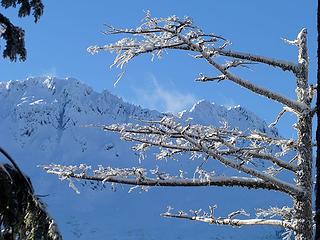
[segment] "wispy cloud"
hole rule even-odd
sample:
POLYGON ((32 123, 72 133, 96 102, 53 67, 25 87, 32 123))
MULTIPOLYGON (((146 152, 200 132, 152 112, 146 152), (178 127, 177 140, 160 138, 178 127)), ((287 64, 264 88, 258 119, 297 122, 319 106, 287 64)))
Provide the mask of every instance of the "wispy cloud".
POLYGON ((193 95, 189 93, 183 93, 176 89, 161 86, 154 75, 150 75, 151 81, 151 86, 142 88, 136 88, 134 89, 136 97, 135 102, 136 102, 144 107, 161 111, 168 112, 176 113, 191 107, 196 101, 197 103, 197 98, 193 95))
POLYGON ((31 72, 28 76, 28 77, 43 76, 54 77, 58 77, 58 73, 56 67, 52 66, 54 67, 49 68, 51 69, 44 70, 40 72, 38 72, 31 74, 31 72))
POLYGON ((236 104, 234 100, 232 99, 234 98, 228 98, 224 96, 223 98, 224 100, 222 104, 224 106, 228 108, 232 108, 240 104, 236 104))

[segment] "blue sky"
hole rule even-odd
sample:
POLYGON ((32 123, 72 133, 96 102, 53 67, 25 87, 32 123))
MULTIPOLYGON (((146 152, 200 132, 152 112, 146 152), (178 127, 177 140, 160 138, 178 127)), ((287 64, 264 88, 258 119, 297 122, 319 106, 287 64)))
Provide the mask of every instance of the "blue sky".
MULTIPOLYGON (((294 39, 302 27, 307 27, 309 32, 310 68, 310 82, 316 82, 316 1, 290 0, 272 0, 266 1, 238 0, 174 1, 165 0, 157 1, 146 0, 134 1, 97 1, 45 0, 45 13, 38 24, 33 23, 32 18, 20 19, 16 18, 17 10, 4 11, 18 25, 22 26, 26 31, 26 43, 28 51, 28 60, 23 63, 11 63, 7 60, 1 59, 0 64, 1 73, 0 81, 23 79, 29 76, 51 75, 61 77, 74 77, 88 84, 98 91, 105 89, 131 102, 162 111, 179 111, 190 106, 197 100, 206 99, 212 102, 229 106, 241 105, 249 109, 268 122, 272 122, 281 109, 280 105, 258 96, 227 81, 219 83, 200 83, 194 81, 200 72, 212 75, 216 72, 203 61, 194 59, 184 52, 170 52, 161 60, 151 61, 151 56, 144 56, 137 59, 128 66, 126 74, 116 87, 112 86, 117 78, 118 70, 109 68, 113 61, 114 55, 107 53, 103 53, 93 56, 86 51, 87 47, 91 45, 108 43, 116 39, 100 34, 104 29, 103 24, 109 24, 120 27, 133 27, 139 24, 144 15, 144 11, 149 10, 157 17, 173 15, 192 17, 196 25, 201 26, 206 32, 213 32, 227 38, 232 41, 231 49, 259 54, 287 60, 296 61, 297 55, 297 48, 284 44, 280 37, 294 39)), ((241 75, 256 83, 273 89, 295 99, 295 80, 292 74, 261 66, 256 66, 250 71, 242 71, 241 75)), ((279 123, 280 133, 289 136, 294 132, 286 127, 293 124, 294 119, 288 115, 279 123)))

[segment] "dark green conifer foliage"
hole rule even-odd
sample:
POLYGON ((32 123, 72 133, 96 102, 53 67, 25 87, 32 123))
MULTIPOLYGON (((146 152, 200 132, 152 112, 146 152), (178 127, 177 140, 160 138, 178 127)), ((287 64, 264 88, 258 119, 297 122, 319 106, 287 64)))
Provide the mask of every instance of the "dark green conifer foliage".
MULTIPOLYGON (((0 13, 0 37, 5 40, 5 46, 3 52, 3 57, 8 58, 12 61, 17 61, 18 58, 21 62, 26 60, 27 52, 25 46, 25 34, 23 29, 11 23, 10 19, 6 17, 0 13)), ((1 6, 5 8, 13 7, 14 8, 18 7, 19 8, 18 12, 18 16, 21 17, 30 16, 31 12, 34 17, 35 22, 37 22, 43 13, 44 6, 41 0, 1 0, 1 6)))
POLYGON ((8 164, 0 164, 0 240, 61 240, 62 238, 55 222, 48 214, 45 206, 39 198, 35 194, 30 179, 22 173, 18 166, 5 150, 0 147, 0 153, 4 155, 9 160, 12 165, 8 164))

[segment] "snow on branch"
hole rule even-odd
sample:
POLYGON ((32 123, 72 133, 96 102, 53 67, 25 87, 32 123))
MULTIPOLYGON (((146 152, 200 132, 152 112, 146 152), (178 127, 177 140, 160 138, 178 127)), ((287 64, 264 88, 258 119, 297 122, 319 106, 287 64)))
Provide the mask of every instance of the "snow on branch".
MULTIPOLYGON (((157 168, 149 171, 143 168, 138 167, 128 168, 116 168, 99 166, 97 170, 90 171, 91 167, 84 164, 77 166, 67 166, 52 164, 43 167, 48 173, 58 175, 61 180, 67 180, 73 183, 69 185, 78 193, 80 193, 72 181, 72 179, 81 180, 86 180, 92 182, 97 182, 117 184, 133 185, 128 192, 130 192, 139 187, 144 190, 148 187, 156 186, 157 187, 186 187, 221 186, 232 187, 236 186, 241 187, 282 191, 282 189, 277 187, 272 183, 255 178, 215 176, 207 176, 203 178, 197 178, 189 179, 182 176, 172 176, 166 173, 162 172, 157 168)), ((226 217, 215 217, 214 212, 216 206, 210 206, 208 212, 201 210, 191 210, 189 215, 181 210, 176 214, 169 212, 173 209, 170 207, 166 213, 160 215, 164 217, 177 218, 203 222, 220 225, 228 225, 236 227, 240 227, 246 225, 272 225, 281 226, 287 229, 295 230, 293 225, 290 220, 291 209, 287 208, 277 209, 279 208, 273 208, 265 210, 257 209, 257 217, 263 217, 261 218, 247 219, 235 218, 241 216, 250 216, 243 210, 236 211, 231 213, 226 217), (284 220, 271 219, 279 215, 284 220), (268 216, 270 219, 266 219, 268 216)))
POLYGON ((153 18, 149 10, 148 11, 141 25, 136 28, 127 29, 120 29, 106 24, 107 29, 103 32, 108 35, 120 34, 131 35, 135 38, 124 38, 116 43, 103 46, 92 46, 87 49, 90 53, 94 54, 102 50, 111 51, 115 51, 122 54, 124 58, 117 58, 115 62, 125 61, 123 63, 127 62, 136 56, 143 53, 154 52, 160 53, 159 56, 164 48, 180 48, 184 50, 193 50, 188 48, 185 42, 180 39, 178 35, 181 34, 194 43, 200 44, 210 50, 210 55, 213 56, 219 55, 229 57, 245 60, 252 62, 262 63, 276 67, 278 67, 285 71, 288 70, 293 72, 297 71, 297 67, 294 63, 246 53, 236 52, 224 49, 230 45, 230 41, 223 37, 212 33, 204 33, 202 29, 194 25, 192 20, 189 16, 182 19, 174 15, 166 18, 153 18))
POLYGON ((67 166, 54 164, 42 166, 44 170, 48 173, 57 175, 62 180, 66 180, 73 183, 68 185, 78 193, 80 192, 71 179, 81 180, 85 180, 106 183, 124 184, 127 185, 153 187, 201 187, 207 186, 244 187, 254 189, 263 189, 281 191, 283 190, 273 184, 256 178, 252 178, 233 176, 225 177, 227 176, 215 176, 206 172, 202 172, 192 178, 187 178, 181 175, 173 176, 167 173, 159 171, 158 168, 147 171, 146 169, 138 167, 128 168, 116 168, 99 166, 98 169, 89 172, 90 166, 83 164, 76 166, 67 166))
MULTIPOLYGON (((294 110, 299 113, 302 112, 307 109, 306 105, 297 101, 290 99, 285 96, 266 88, 257 85, 245 79, 239 77, 233 74, 229 71, 227 71, 227 68, 214 61, 213 58, 208 55, 208 53, 200 49, 197 50, 201 52, 208 63, 221 72, 225 79, 228 79, 233 82, 251 91, 260 95, 276 101, 294 110)), ((207 81, 211 81, 208 77, 207 81)), ((198 48, 198 46, 193 47, 198 48)))
MULTIPOLYGON (((161 58, 165 50, 169 49, 184 50, 195 52, 199 58, 203 58, 207 60, 209 64, 222 73, 223 79, 227 79, 258 94, 274 100, 283 104, 298 112, 304 111, 307 107, 303 104, 288 98, 280 94, 254 84, 247 80, 241 78, 230 73, 228 69, 254 63, 263 63, 286 70, 290 70, 297 75, 300 71, 299 66, 292 63, 244 53, 234 52, 224 49, 231 44, 227 39, 218 35, 210 33, 206 34, 198 27, 194 25, 192 20, 188 17, 181 19, 176 16, 172 16, 167 18, 156 18, 152 17, 150 12, 148 12, 143 22, 139 27, 132 29, 119 29, 109 26, 105 34, 123 34, 127 36, 123 38, 115 43, 102 46, 92 46, 87 49, 90 53, 94 54, 100 51, 105 51, 116 52, 117 55, 112 66, 116 66, 121 68, 134 58, 142 54, 150 53, 154 56, 161 58), (232 57, 231 61, 227 60, 225 65, 221 65, 213 60, 216 56, 232 57)), ((212 79, 204 79, 208 81, 212 79)))
POLYGON ((283 115, 287 112, 290 112, 290 109, 285 107, 284 107, 280 113, 278 115, 275 121, 271 123, 268 127, 270 128, 274 128, 278 123, 283 115))
MULTIPOLYGON (((91 171, 91 167, 84 164, 77 166, 66 166, 53 164, 41 167, 48 173, 58 175, 61 180, 67 180, 73 183, 69 185, 79 194, 79 191, 71 179, 90 181, 92 187, 93 182, 103 183, 103 188, 106 183, 111 183, 114 189, 114 184, 119 184, 132 185, 129 192, 139 188, 146 191, 150 187, 207 187, 214 186, 235 187, 233 186, 260 189, 266 189, 271 190, 284 191, 272 183, 256 178, 251 178, 232 176, 228 177, 224 176, 215 176, 211 174, 203 173, 199 174, 199 177, 190 179, 180 175, 176 176, 172 176, 159 170, 159 168, 153 169, 149 171, 141 167, 125 168, 116 168, 99 166, 98 169, 91 171)), ((211 224, 224 225, 228 225, 236 227, 240 227, 246 225, 270 225, 281 226, 287 229, 295 230, 290 217, 292 213, 291 209, 285 207, 281 209, 277 208, 273 208, 265 210, 261 209, 257 209, 257 217, 263 217, 261 218, 248 219, 236 218, 241 216, 250 217, 244 210, 239 210, 231 213, 226 217, 215 217, 214 212, 216 206, 210 206, 208 212, 201 210, 190 210, 190 214, 180 211, 176 214, 171 213, 172 208, 170 206, 167 212, 160 215, 165 217, 185 219, 204 222, 211 224), (277 216, 283 218, 283 220, 277 219, 271 219, 277 216)), ((287 193, 291 193, 288 189, 287 193)))
POLYGON ((157 156, 159 159, 173 156, 177 153, 188 152, 194 156, 201 155, 209 157, 220 162, 226 166, 245 173, 251 176, 271 183, 282 191, 294 194, 300 194, 304 191, 290 183, 285 182, 269 174, 269 169, 262 171, 257 168, 250 167, 250 165, 255 166, 254 162, 258 159, 271 164, 271 166, 276 166, 295 173, 298 169, 297 165, 292 162, 287 162, 276 156, 281 156, 294 149, 295 144, 293 140, 280 139, 269 137, 264 134, 256 132, 246 133, 235 129, 233 130, 225 126, 217 128, 211 126, 193 125, 184 126, 173 119, 169 117, 165 117, 159 121, 149 121, 149 125, 117 124, 107 126, 103 126, 103 130, 119 132, 124 140, 129 141, 138 142, 138 145, 134 147, 134 150, 145 151, 152 146, 160 147, 160 152, 157 156), (273 146, 277 146, 280 150, 275 156, 270 151, 273 146))
POLYGON ((183 152, 203 152, 203 148, 197 144, 191 143, 195 141, 211 150, 214 150, 217 155, 224 156, 229 156, 239 160, 242 164, 249 163, 257 159, 269 161, 278 166, 294 172, 298 170, 296 165, 285 161, 276 157, 270 153, 271 146, 278 146, 282 149, 276 155, 284 155, 295 147, 295 142, 291 139, 272 138, 262 133, 256 131, 252 131, 248 133, 235 129, 229 129, 227 125, 219 127, 196 125, 188 125, 184 126, 173 119, 169 117, 165 117, 159 121, 152 121, 147 125, 119 124, 115 124, 107 126, 102 126, 104 130, 119 132, 124 140, 137 142, 141 143, 134 150, 146 150, 151 146, 157 146, 163 149, 158 155, 160 159, 167 156, 168 150, 173 154, 183 152), (244 147, 242 146, 245 141, 248 146, 244 147), (193 141, 188 140, 188 137, 193 141))
POLYGON ((222 56, 224 56, 241 59, 246 60, 248 60, 252 62, 257 62, 266 64, 274 67, 278 67, 285 71, 292 71, 293 73, 297 73, 298 71, 298 66, 294 63, 287 61, 280 60, 261 56, 249 53, 240 52, 216 48, 211 54, 213 55, 218 54, 222 56))
POLYGON ((235 218, 241 216, 249 217, 250 215, 242 209, 231 213, 226 217, 216 217, 214 211, 216 209, 216 205, 214 206, 209 206, 209 211, 207 212, 201 209, 197 210, 191 210, 187 213, 183 211, 178 211, 178 213, 170 213, 174 208, 169 207, 167 212, 161 214, 161 216, 171 218, 176 218, 203 222, 211 224, 222 225, 227 225, 235 227, 239 227, 249 225, 269 225, 280 226, 291 230, 295 230, 294 225, 290 220, 271 219, 259 218, 248 219, 240 218, 235 218))
POLYGON ((278 207, 272 207, 268 209, 257 209, 256 212, 256 216, 265 218, 267 217, 271 218, 280 217, 285 220, 289 221, 289 220, 293 219, 293 209, 288 207, 276 208, 278 207))

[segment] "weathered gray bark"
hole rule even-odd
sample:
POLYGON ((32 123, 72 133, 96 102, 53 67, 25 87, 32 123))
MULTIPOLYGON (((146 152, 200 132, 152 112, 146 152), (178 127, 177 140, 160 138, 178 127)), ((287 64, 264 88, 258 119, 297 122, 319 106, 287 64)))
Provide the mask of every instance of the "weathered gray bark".
POLYGON ((296 174, 297 187, 301 187, 305 191, 304 195, 294 197, 295 224, 297 229, 295 237, 296 240, 305 240, 312 239, 313 232, 312 225, 312 158, 312 116, 310 104, 311 100, 308 82, 308 60, 307 37, 307 30, 303 29, 298 36, 297 40, 297 44, 299 48, 299 66, 300 70, 297 76, 297 87, 296 92, 298 101, 308 106, 309 108, 298 115, 297 129, 298 137, 298 165, 300 169, 296 174))

